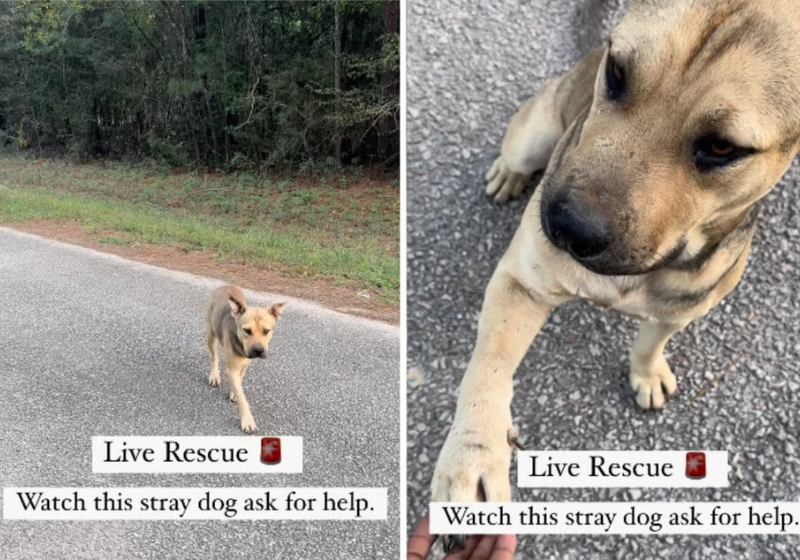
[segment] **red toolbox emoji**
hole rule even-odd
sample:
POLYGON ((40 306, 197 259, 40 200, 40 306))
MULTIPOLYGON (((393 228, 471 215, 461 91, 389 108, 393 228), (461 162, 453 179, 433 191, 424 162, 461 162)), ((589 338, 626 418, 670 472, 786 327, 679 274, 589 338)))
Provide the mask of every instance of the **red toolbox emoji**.
POLYGON ((261 440, 261 446, 260 459, 262 463, 272 465, 277 464, 281 462, 281 443, 280 438, 274 437, 263 437, 261 440))
POLYGON ((706 457, 704 452, 687 452, 686 457, 686 477, 690 479, 702 479, 706 477, 706 457))

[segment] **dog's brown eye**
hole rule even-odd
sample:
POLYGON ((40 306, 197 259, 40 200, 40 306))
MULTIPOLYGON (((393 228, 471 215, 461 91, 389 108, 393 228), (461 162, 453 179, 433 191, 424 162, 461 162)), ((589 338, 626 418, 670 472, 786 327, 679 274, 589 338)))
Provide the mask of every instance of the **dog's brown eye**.
POLYGON ((606 69, 606 88, 608 97, 612 100, 616 101, 621 99, 625 93, 626 89, 626 84, 625 73, 623 69, 610 53, 607 58, 606 69))
POLYGON ((733 145, 722 140, 715 140, 710 143, 709 148, 709 153, 714 156, 719 157, 723 157, 731 154, 735 149, 733 145))
POLYGON ((615 61, 612 60, 612 72, 614 76, 614 78, 618 81, 622 81, 623 79, 623 75, 622 71, 615 61))
POLYGON ((248 328, 244 328, 243 331, 243 332, 249 336, 250 335, 252 335, 252 329, 248 328))
POLYGON ((264 329, 263 331, 263 335, 265 335, 265 336, 269 334, 270 330, 268 329, 264 329))
POLYGON ((693 156, 695 164, 700 171, 709 171, 715 168, 720 168, 752 154, 757 150, 750 148, 742 148, 716 135, 712 134, 701 138, 696 141, 693 149, 694 153, 693 156))

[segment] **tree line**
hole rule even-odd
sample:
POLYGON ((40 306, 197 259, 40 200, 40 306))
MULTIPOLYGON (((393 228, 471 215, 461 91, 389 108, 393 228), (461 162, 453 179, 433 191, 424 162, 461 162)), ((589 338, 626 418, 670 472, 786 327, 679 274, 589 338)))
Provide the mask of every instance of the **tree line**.
POLYGON ((399 1, 353 0, 230 2, 197 0, 127 1, 28 1, 0 2, 0 142, 7 147, 49 156, 65 156, 82 162, 94 159, 152 159, 175 166, 206 170, 256 170, 310 164, 378 164, 392 169, 397 167, 399 148, 399 1))

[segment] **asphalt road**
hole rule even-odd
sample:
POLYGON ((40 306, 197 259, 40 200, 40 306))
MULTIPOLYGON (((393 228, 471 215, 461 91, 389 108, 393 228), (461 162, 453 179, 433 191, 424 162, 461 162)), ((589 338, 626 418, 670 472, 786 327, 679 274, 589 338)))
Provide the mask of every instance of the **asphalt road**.
MULTIPOLYGON (((223 391, 206 387, 208 365, 204 336, 204 304, 215 282, 0 228, 0 486, 218 486, 267 487, 272 486, 389 487, 389 520, 365 522, 46 522, 0 521, 0 557, 11 559, 68 558, 229 558, 346 559, 396 558, 399 550, 399 334, 396 328, 335 313, 300 301, 290 301, 272 341, 268 358, 251 366, 244 387, 260 433, 304 436, 304 473, 275 475, 93 475, 91 471, 91 435, 241 435, 235 410, 223 391)), ((275 301, 280 297, 248 293, 250 303, 275 301)))
MULTIPOLYGON (((615 1, 589 0, 508 1, 411 0, 408 9, 408 277, 409 395, 408 399, 409 523, 413 524, 426 510, 433 467, 453 416, 458 384, 471 352, 482 293, 521 216, 526 199, 498 207, 484 197, 484 175, 497 153, 507 121, 524 98, 601 42, 624 9, 615 1)), ((747 271, 738 289, 710 314, 673 339, 667 352, 679 382, 679 392, 661 413, 645 413, 637 408, 627 382, 627 352, 635 331, 634 321, 575 302, 558 309, 537 339, 516 376, 513 414, 524 442, 538 449, 727 449, 733 466, 728 490, 517 490, 516 500, 722 500, 767 501, 800 499, 800 371, 800 204, 797 193, 800 171, 795 165, 765 203, 747 271)), ((521 538, 519 558, 758 558, 796 558, 800 537, 624 537, 548 536, 521 538)))

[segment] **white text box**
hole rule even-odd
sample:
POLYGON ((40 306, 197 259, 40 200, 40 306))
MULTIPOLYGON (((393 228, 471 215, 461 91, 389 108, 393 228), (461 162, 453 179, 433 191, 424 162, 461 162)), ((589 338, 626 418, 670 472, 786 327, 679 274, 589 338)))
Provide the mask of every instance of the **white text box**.
POLYGON ((734 502, 571 502, 501 503, 441 503, 430 503, 430 530, 432 534, 691 534, 800 534, 800 502, 754 503, 734 502))
POLYGON ((173 487, 151 488, 79 488, 3 488, 3 518, 9 520, 260 520, 385 520, 387 515, 387 488, 177 488, 173 487))
POLYGON ((92 436, 92 471, 96 473, 301 473, 303 468, 303 447, 302 436, 271 436, 267 439, 280 438, 280 462, 268 464, 261 461, 261 436, 229 436, 224 437, 204 436, 155 437, 149 436, 92 436))
POLYGON ((696 487, 728 487, 728 468, 727 451, 537 451, 519 451, 517 463, 518 487, 557 488, 622 487, 659 488, 696 487), (700 460, 706 475, 700 479, 687 476, 687 460, 693 461, 691 466, 696 468, 700 460), (690 460, 686 458, 689 453, 693 454, 690 460), (703 454, 701 459, 695 454, 703 454))

